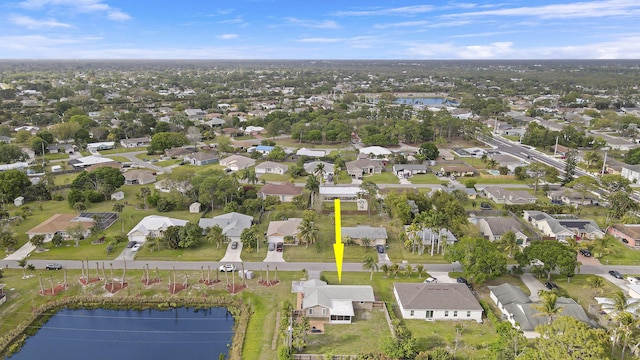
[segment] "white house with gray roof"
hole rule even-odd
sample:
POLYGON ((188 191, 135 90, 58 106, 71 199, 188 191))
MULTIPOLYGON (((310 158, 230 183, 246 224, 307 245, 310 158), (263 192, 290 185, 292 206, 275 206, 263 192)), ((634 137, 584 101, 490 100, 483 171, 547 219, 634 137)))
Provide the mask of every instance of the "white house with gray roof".
POLYGON ((217 225, 221 227, 223 235, 224 235, 232 241, 240 241, 240 237, 244 229, 249 228, 252 224, 253 218, 254 217, 235 212, 228 213, 211 218, 201 218, 199 221, 199 225, 205 232, 209 229, 217 225))
POLYGON ((402 315, 404 319, 419 319, 428 321, 443 320, 472 320, 482 323, 482 319, 483 309, 468 287, 464 284, 414 283, 394 283, 394 294, 402 315))
MULTIPOLYGON (((514 328, 518 328, 523 331, 525 336, 529 338, 539 337, 539 335, 535 330, 536 326, 548 323, 548 317, 543 315, 536 309, 537 303, 532 302, 530 298, 519 288, 508 283, 505 283, 498 286, 489 286, 491 298, 503 314, 504 318, 511 323, 514 328)), ((598 325, 588 317, 581 305, 577 304, 572 298, 558 297, 556 302, 557 306, 563 309, 560 315, 573 317, 588 324, 593 327, 598 325)))
POLYGON ((517 243, 520 245, 525 244, 528 238, 527 235, 522 232, 522 225, 517 219, 510 217, 486 217, 482 218, 476 218, 475 221, 477 228, 483 233, 484 237, 491 241, 498 241, 506 232, 512 231, 516 236, 517 243))
POLYGON ((439 229, 439 231, 434 231, 426 227, 422 228, 421 230, 415 231, 410 230, 411 225, 405 225, 404 227, 406 235, 409 237, 413 237, 414 236, 421 240, 422 244, 426 246, 430 246, 432 242, 436 239, 447 242, 447 244, 452 245, 458 241, 454 234, 450 230, 446 229, 439 229))
POLYGON ((387 242, 387 237, 388 239, 386 228, 382 227, 374 227, 366 225, 359 225, 354 227, 342 227, 341 232, 342 240, 344 241, 349 237, 357 243, 361 244, 362 239, 367 238, 371 241, 370 246, 385 245, 387 242))
POLYGON ((296 309, 303 311, 306 316, 312 318, 320 318, 329 319, 330 323, 335 324, 350 324, 355 315, 355 311, 359 309, 364 310, 372 310, 375 299, 373 288, 368 285, 329 285, 325 282, 317 279, 312 279, 305 281, 292 281, 292 292, 298 293, 296 309))
POLYGON ((526 210, 523 213, 523 218, 546 236, 554 238, 562 242, 566 242, 570 238, 574 237, 578 240, 590 240, 602 238, 605 234, 592 219, 578 219, 571 215, 551 215, 540 211, 526 210))

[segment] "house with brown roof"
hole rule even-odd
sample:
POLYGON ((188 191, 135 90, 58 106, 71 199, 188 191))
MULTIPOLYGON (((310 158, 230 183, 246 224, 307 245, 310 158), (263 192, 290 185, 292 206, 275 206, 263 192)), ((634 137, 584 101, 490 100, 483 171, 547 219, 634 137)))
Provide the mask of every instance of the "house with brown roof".
POLYGON ((394 283, 394 294, 402 315, 404 319, 420 319, 428 321, 443 320, 474 320, 482 324, 482 317, 483 311, 482 307, 466 285, 455 283, 444 284, 436 283, 394 283))
POLYGON ((183 158, 184 156, 192 154, 196 152, 195 149, 191 148, 186 148, 181 147, 177 148, 165 149, 165 155, 171 158, 183 158))
POLYGON ((292 238, 292 242, 296 244, 298 243, 297 235, 298 233, 298 228, 302 222, 302 218, 289 218, 288 220, 282 221, 271 221, 269 224, 266 235, 268 242, 283 242, 290 237, 292 238))
POLYGON ((250 167, 255 165, 256 161, 253 159, 245 156, 239 155, 232 155, 224 159, 220 160, 220 165, 224 166, 232 171, 239 171, 250 167))
POLYGON ((142 185, 154 183, 156 180, 156 175, 149 171, 143 170, 129 170, 123 174, 125 178, 125 185, 142 185))
POLYGON ((612 235, 624 243, 631 247, 640 248, 640 224, 615 224, 610 226, 607 230, 608 234, 612 235))
POLYGON ((384 167, 381 161, 379 161, 368 159, 357 159, 357 160, 346 162, 347 173, 352 177, 361 178, 366 175, 381 173, 384 167))
POLYGON ((61 235, 64 238, 70 238, 69 234, 67 233, 67 229, 73 226, 80 224, 83 229, 83 235, 86 239, 91 233, 91 229, 95 223, 94 219, 86 217, 81 217, 76 214, 55 214, 37 226, 26 232, 30 239, 37 235, 45 235, 45 242, 51 241, 52 238, 57 234, 61 235))
POLYGON ((290 182, 284 182, 280 184, 273 184, 271 183, 265 184, 257 194, 260 198, 264 199, 268 196, 275 196, 279 198, 281 202, 289 202, 293 201, 294 197, 303 193, 303 189, 290 182))

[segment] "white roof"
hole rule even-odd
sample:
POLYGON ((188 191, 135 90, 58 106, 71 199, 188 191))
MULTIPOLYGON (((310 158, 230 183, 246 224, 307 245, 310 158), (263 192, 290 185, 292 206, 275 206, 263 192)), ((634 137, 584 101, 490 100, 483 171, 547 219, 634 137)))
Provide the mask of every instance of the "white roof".
POLYGON ((72 166, 80 167, 84 167, 103 163, 114 162, 114 160, 109 158, 99 156, 91 155, 89 156, 83 157, 76 159, 78 161, 72 166))
POLYGON ((388 149, 383 147, 377 146, 372 146, 368 147, 362 148, 358 151, 362 154, 372 154, 376 156, 385 155, 390 155, 392 152, 388 149))
POLYGON ((87 149, 92 148, 109 147, 113 147, 115 146, 115 142, 111 141, 109 142, 99 142, 91 143, 87 144, 87 149))
POLYGON ((326 154, 325 150, 316 150, 304 148, 300 148, 302 149, 297 150, 296 155, 301 156, 318 157, 322 157, 326 154))
POLYGON ((257 126, 247 126, 244 130, 245 133, 261 132, 265 130, 263 127, 257 126))
POLYGON ((155 215, 151 215, 142 219, 127 235, 130 235, 137 232, 147 235, 152 231, 164 230, 171 226, 184 226, 189 222, 186 220, 178 219, 155 215))
POLYGON ((22 169, 28 167, 28 163, 24 162, 15 162, 17 163, 7 164, 0 164, 0 171, 3 171, 17 169, 22 169))
POLYGON ((325 196, 355 196, 364 191, 360 187, 352 186, 320 186, 319 191, 320 195, 325 196))

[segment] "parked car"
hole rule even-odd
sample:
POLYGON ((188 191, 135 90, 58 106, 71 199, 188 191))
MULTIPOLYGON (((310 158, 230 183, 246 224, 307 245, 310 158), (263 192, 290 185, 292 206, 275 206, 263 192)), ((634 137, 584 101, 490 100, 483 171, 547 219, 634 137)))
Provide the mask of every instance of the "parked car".
POLYGON ((63 268, 61 264, 54 263, 50 263, 45 266, 46 271, 47 270, 61 270, 63 268))
POLYGON ((132 252, 135 252, 139 250, 142 245, 140 244, 135 244, 131 249, 132 252))
POLYGON ((276 247, 276 244, 272 242, 271 242, 269 243, 268 244, 268 251, 274 251, 276 247))
POLYGON ((458 283, 468 284, 468 281, 463 277, 459 277, 455 280, 457 280, 457 284, 458 283))
POLYGON ((376 245, 376 248, 377 252, 381 254, 385 252, 385 249, 383 245, 376 245))
POLYGON ((490 204, 485 202, 481 202, 480 207, 480 209, 485 210, 490 210, 492 208, 490 204))
POLYGON ((127 248, 131 249, 131 248, 137 244, 137 242, 135 241, 129 241, 126 247, 127 248))
POLYGON ((591 254, 590 250, 586 249, 582 249, 578 252, 580 252, 580 254, 586 257, 590 257, 592 256, 592 252, 591 254))
POLYGON ((554 283, 550 282, 546 282, 544 285, 547 289, 551 290, 556 289, 558 289, 558 286, 554 283))
POLYGON ((236 266, 232 264, 224 264, 219 267, 219 271, 224 272, 233 272, 236 270, 236 266))
POLYGON ((276 245, 276 250, 279 252, 283 252, 283 242, 278 242, 276 245))
POLYGON ((612 270, 608 272, 610 273, 609 274, 614 277, 618 279, 623 279, 623 276, 618 271, 612 270))
POLYGON ((238 247, 238 243, 237 241, 233 241, 231 244, 231 249, 237 249, 238 247))
POLYGON ((438 282, 437 278, 432 277, 428 277, 428 278, 424 280, 424 283, 436 283, 438 282))

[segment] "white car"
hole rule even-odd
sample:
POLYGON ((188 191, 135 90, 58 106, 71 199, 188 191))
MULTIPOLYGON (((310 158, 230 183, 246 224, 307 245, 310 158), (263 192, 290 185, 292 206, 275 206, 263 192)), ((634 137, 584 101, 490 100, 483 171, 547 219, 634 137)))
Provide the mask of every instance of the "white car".
POLYGON ((137 251, 141 248, 141 244, 136 244, 132 246, 131 249, 132 252, 136 252, 137 251))
POLYGON ((428 277, 428 278, 424 280, 424 283, 437 283, 437 278, 432 277, 428 277))
POLYGON ((224 264, 219 267, 219 271, 222 272, 232 272, 236 270, 236 269, 235 265, 231 264, 224 264))

